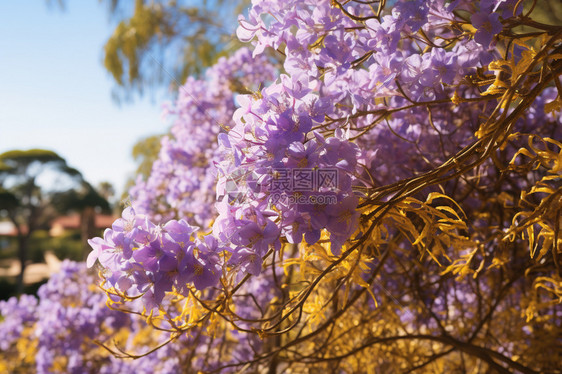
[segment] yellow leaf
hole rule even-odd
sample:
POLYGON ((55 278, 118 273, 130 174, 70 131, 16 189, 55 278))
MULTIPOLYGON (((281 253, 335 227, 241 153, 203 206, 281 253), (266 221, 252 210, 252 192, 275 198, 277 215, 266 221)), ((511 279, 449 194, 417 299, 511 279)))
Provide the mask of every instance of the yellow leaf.
POLYGON ((536 51, 531 48, 530 50, 526 50, 522 52, 522 57, 513 68, 511 80, 512 86, 517 81, 520 75, 524 73, 531 64, 533 60, 536 55, 536 51))
POLYGON ((544 104, 544 109, 545 113, 549 113, 560 112, 562 109, 562 101, 559 97, 554 100, 554 101, 547 103, 544 104))
POLYGON ((462 102, 462 98, 459 96, 457 91, 456 90, 451 98, 451 102, 453 102, 453 104, 458 105, 462 102))
POLYGON ((481 92, 481 96, 491 95, 502 94, 505 92, 507 86, 500 80, 496 79, 493 84, 489 86, 487 90, 482 93, 481 92))

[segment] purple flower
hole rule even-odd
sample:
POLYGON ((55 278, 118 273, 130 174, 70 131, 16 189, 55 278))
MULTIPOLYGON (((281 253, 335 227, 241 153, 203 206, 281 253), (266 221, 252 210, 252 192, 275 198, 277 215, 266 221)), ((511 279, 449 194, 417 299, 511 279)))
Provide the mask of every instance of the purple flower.
POLYGON ((298 210, 294 209, 286 212, 283 216, 283 233, 289 243, 297 244, 301 243, 304 234, 306 242, 311 245, 316 243, 320 238, 322 230, 313 228, 310 215, 306 214, 298 210))
POLYGON ((397 2, 392 11, 392 15, 397 19, 401 19, 405 20, 407 25, 412 33, 416 33, 421 27, 427 23, 428 12, 429 10, 428 6, 427 1, 423 0, 416 0, 412 1, 407 1, 397 2))
POLYGON ((262 270, 262 257, 254 251, 247 248, 240 248, 234 251, 229 261, 229 263, 236 266, 240 268, 240 271, 246 272, 256 276, 260 274, 262 270))
POLYGON ((87 241, 93 249, 88 256, 87 261, 87 266, 92 267, 97 259, 102 265, 113 270, 118 268, 121 261, 125 259, 129 259, 132 255, 132 240, 122 232, 117 232, 111 229, 106 229, 104 233, 104 238, 94 238, 87 241))
POLYGON ((421 75, 420 80, 421 84, 427 87, 432 87, 436 85, 443 84, 452 85, 459 71, 456 54, 448 52, 443 49, 432 49, 431 53, 428 57, 430 68, 424 70, 421 75))
POLYGON ((396 51, 401 35, 401 29, 403 26, 405 20, 388 15, 383 17, 382 18, 382 23, 375 19, 368 20, 365 24, 368 28, 371 37, 367 42, 367 46, 371 49, 381 52, 387 56, 391 51, 396 51))
POLYGON ((251 9, 249 16, 249 21, 243 15, 239 15, 238 20, 239 26, 236 32, 239 39, 244 42, 248 42, 252 40, 258 31, 266 29, 264 24, 260 17, 251 9))
POLYGON ((180 270, 179 279, 180 287, 182 283, 192 282, 199 291, 209 287, 216 286, 221 275, 221 270, 218 264, 219 260, 217 255, 210 253, 199 253, 197 257, 192 250, 189 250, 180 264, 178 269, 180 270))
POLYGON ((279 229, 275 223, 265 218, 263 225, 258 225, 258 223, 251 221, 239 221, 240 227, 236 234, 232 239, 233 244, 244 247, 253 248, 255 252, 263 256, 268 250, 270 245, 272 245, 276 248, 279 248, 279 229))
POLYGON ((142 265, 145 270, 153 273, 158 272, 160 259, 164 257, 164 253, 160 244, 158 240, 154 242, 149 244, 141 247, 134 251, 133 255, 133 259, 138 263, 142 265))
POLYGON ((474 35, 474 40, 478 43, 482 45, 483 47, 488 48, 494 36, 499 33, 503 30, 503 26, 499 20, 499 13, 494 13, 481 12, 471 15, 471 23, 477 30, 474 35))
POLYGON ((182 248, 185 248, 187 244, 191 241, 191 235, 195 233, 199 229, 195 226, 191 226, 187 221, 183 220, 174 220, 168 221, 163 227, 166 234, 176 243, 182 248))
POLYGON ((312 168, 316 166, 318 161, 318 145, 314 140, 310 140, 304 144, 300 142, 294 142, 290 144, 287 151, 288 159, 286 166, 290 168, 312 168))
POLYGON ((346 33, 342 30, 338 30, 332 34, 325 36, 323 40, 324 49, 323 47, 318 57, 318 62, 324 67, 335 67, 338 73, 343 73, 350 67, 350 63, 353 59, 352 52, 353 44, 353 39, 346 33))
POLYGON ((288 94, 296 99, 301 99, 307 94, 311 91, 308 86, 308 77, 302 73, 300 76, 294 76, 294 75, 290 77, 284 74, 282 74, 280 78, 283 86, 285 90, 288 94))
POLYGON ((354 196, 349 196, 336 204, 328 205, 326 210, 329 217, 326 227, 332 234, 338 234, 347 238, 352 234, 356 227, 357 221, 359 215, 356 209, 358 202, 358 198, 354 196))

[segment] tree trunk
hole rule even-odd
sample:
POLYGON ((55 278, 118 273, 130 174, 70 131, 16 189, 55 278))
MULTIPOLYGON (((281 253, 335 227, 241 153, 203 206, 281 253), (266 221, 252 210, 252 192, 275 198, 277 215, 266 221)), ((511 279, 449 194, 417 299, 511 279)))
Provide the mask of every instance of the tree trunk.
POLYGON ((95 212, 94 207, 85 207, 81 213, 81 233, 82 251, 82 255, 84 262, 91 250, 91 248, 87 241, 96 235, 95 218, 95 212))
POLYGON ((25 235, 20 234, 18 237, 18 257, 20 264, 20 272, 17 279, 16 291, 17 295, 21 295, 24 290, 24 274, 26 266, 28 250, 28 242, 29 234, 23 234, 25 235))

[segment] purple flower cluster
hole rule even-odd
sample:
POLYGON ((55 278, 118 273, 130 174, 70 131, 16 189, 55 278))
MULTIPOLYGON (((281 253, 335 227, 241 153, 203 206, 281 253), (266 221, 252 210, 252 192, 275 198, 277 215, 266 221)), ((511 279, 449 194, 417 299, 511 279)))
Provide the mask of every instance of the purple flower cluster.
POLYGON ((200 290, 216 285, 221 274, 220 254, 223 250, 216 239, 207 235, 203 241, 195 237, 197 228, 188 224, 185 220, 172 220, 161 226, 155 225, 144 215, 136 213, 131 206, 123 210, 123 217, 114 222, 111 229, 106 230, 103 238, 95 238, 88 241, 94 250, 88 255, 87 266, 92 267, 98 259, 102 269, 101 273, 105 279, 104 287, 123 297, 136 297, 140 295, 146 310, 156 309, 161 304, 167 292, 175 291, 186 296, 188 292, 188 284, 193 284, 195 288, 200 290))
POLYGON ((470 19, 472 26, 477 30, 474 34, 474 41, 485 48, 490 47, 494 37, 502 31, 503 27, 500 17, 506 19, 518 15, 522 12, 523 8, 522 2, 515 0, 484 0, 480 1, 478 10, 475 10, 475 4, 458 0, 449 5, 449 9, 462 9, 470 11, 472 14, 470 19))
POLYGON ((38 372, 43 373, 52 372, 54 363, 61 357, 67 358, 67 366, 59 372, 78 373, 94 369, 96 362, 88 359, 88 351, 96 346, 91 339, 101 339, 108 338, 107 332, 114 332, 128 325, 129 317, 122 313, 109 309, 105 305, 105 295, 91 286, 95 278, 87 273, 84 264, 65 261, 61 267, 61 271, 50 278, 49 282, 39 289, 38 320, 33 331, 38 338, 38 350, 35 358, 38 372))
POLYGON ((0 302, 0 313, 3 319, 0 323, 0 331, 3 337, 0 343, 0 362, 9 360, 9 355, 14 353, 14 347, 19 347, 18 341, 22 341, 30 350, 27 354, 35 354, 35 357, 26 357, 34 366, 30 371, 41 373, 74 373, 95 372, 100 360, 107 361, 104 357, 96 357, 91 353, 98 348, 93 341, 108 339, 111 334, 130 325, 130 316, 105 307, 106 295, 93 285, 95 277, 87 273, 84 263, 63 261, 60 272, 54 275, 38 290, 38 298, 28 295, 23 295, 18 299, 14 297, 5 302, 0 302))
MULTIPOLYGON (((352 191, 352 176, 356 169, 359 150, 354 143, 349 142, 344 131, 338 129, 333 137, 326 138, 317 132, 311 132, 312 127, 322 122, 329 107, 328 102, 319 98, 309 87, 308 78, 304 76, 299 80, 293 80, 287 76, 282 76, 281 81, 262 91, 260 100, 249 96, 239 98, 240 108, 235 114, 236 125, 226 134, 221 134, 219 138, 225 153, 224 160, 218 166, 220 172, 216 195, 223 196, 217 205, 219 214, 213 229, 216 236, 226 243, 234 245, 234 251, 244 250, 250 256, 263 257, 269 248, 279 248, 279 236, 285 236, 290 243, 300 243, 304 235, 309 244, 315 243, 320 237, 321 230, 328 229, 332 234, 333 251, 336 252, 355 229, 357 200, 352 191), (330 170, 334 172, 334 183, 330 185, 318 185, 311 192, 292 187, 283 186, 279 181, 283 174, 294 176, 296 170, 309 170, 312 179, 314 170, 330 170), (237 175, 243 175, 236 181, 235 192, 244 197, 231 201, 229 193, 229 182, 237 175), (288 199, 274 201, 272 195, 280 193, 300 198, 303 204, 295 203, 288 199), (314 202, 317 196, 327 197, 331 195, 330 203, 314 202), (280 190, 275 190, 274 185, 280 185, 280 190)), ((254 267, 254 274, 260 273, 254 267)))
MULTIPOLYGON (((344 12, 329 1, 276 1, 255 1, 246 18, 240 15, 239 39, 254 43, 253 52, 242 50, 208 70, 205 80, 189 79, 179 92, 179 98, 170 112, 177 117, 171 136, 164 139, 161 153, 148 180, 139 182, 132 192, 135 207, 147 217, 126 212, 136 228, 130 232, 117 227, 91 242, 95 249, 89 260, 100 259, 108 284, 120 294, 141 295, 150 309, 159 305, 167 292, 174 290, 185 295, 187 282, 200 289, 216 285, 221 271, 220 251, 226 250, 226 266, 243 274, 261 274, 263 257, 271 250, 279 249, 282 242, 315 244, 325 229, 330 235, 331 249, 335 255, 357 229, 358 186, 390 183, 430 169, 467 144, 479 123, 478 114, 492 109, 479 103, 462 103, 451 110, 451 103, 433 104, 429 117, 425 107, 409 107, 409 103, 441 100, 451 97, 462 77, 477 67, 485 66, 494 56, 488 50, 493 37, 501 31, 501 21, 514 6, 514 1, 483 1, 476 6, 467 1, 397 1, 390 12, 378 18, 368 16, 362 24, 353 19, 371 11, 366 4, 349 4, 344 12), (274 190, 284 175, 294 175, 304 170, 316 175, 324 170, 336 171, 337 179, 331 186, 305 190, 285 186, 274 190), (234 86, 257 87, 273 78, 274 70, 265 57, 266 48, 283 49, 285 74, 253 95, 236 95, 234 86), (217 213, 212 236, 206 236, 204 245, 199 239, 187 240, 195 230, 184 221, 173 221, 160 227, 150 222, 181 218, 205 227, 217 213), (455 14, 456 9, 473 13, 471 22, 476 31, 472 37, 449 26, 454 22, 465 22, 455 14), (169 230, 175 230, 186 237, 177 240, 169 230), (218 201, 213 209, 215 184, 218 201), (461 130, 455 120, 467 124, 461 130)), ((466 88, 456 93, 468 98, 480 95, 474 88, 466 88)))
MULTIPOLYGON (((135 360, 125 360, 114 357, 93 341, 105 343, 113 349, 113 338, 120 349, 132 353, 140 353, 148 351, 169 339, 169 334, 152 330, 141 317, 106 308, 106 294, 94 285, 95 276, 87 271, 85 264, 63 261, 60 272, 52 276, 47 283, 40 288, 38 296, 24 295, 0 302, 0 369, 42 373, 114 373, 118 372, 153 373, 182 372, 186 366, 196 370, 210 370, 232 360, 236 362, 249 359, 253 353, 262 349, 263 343, 259 338, 245 334, 235 334, 227 339, 203 335, 200 330, 193 330, 191 335, 184 334, 171 344, 166 345, 154 353, 135 360), (222 351, 221 355, 214 357, 208 353, 222 351)), ((256 314, 256 310, 266 310, 271 297, 276 295, 269 270, 261 277, 259 283, 249 283, 241 289, 245 294, 254 293, 256 298, 238 297, 234 300, 240 313, 248 317, 263 316, 263 312, 256 314)), ((142 308, 142 300, 138 299, 127 305, 132 309, 142 308)))
POLYGON ((0 334, 2 338, 0 341, 0 350, 7 351, 14 342, 21 336, 24 329, 33 325, 37 319, 37 300, 34 296, 28 295, 23 295, 19 298, 13 297, 6 301, 0 301, 0 315, 3 318, 0 323, 0 334))
POLYGON ((218 156, 218 144, 216 138, 222 127, 228 126, 235 108, 234 97, 239 90, 253 90, 274 78, 274 66, 265 57, 253 58, 249 49, 242 48, 228 58, 223 57, 212 67, 207 70, 204 79, 189 78, 179 90, 176 102, 166 108, 165 114, 175 119, 169 135, 163 138, 158 159, 154 162, 150 176, 144 181, 140 175, 135 186, 130 190, 131 198, 135 203, 137 211, 148 215, 155 222, 164 222, 171 219, 183 218, 192 224, 206 226, 217 215, 214 206, 214 188, 216 181, 216 172, 213 166, 218 156))
MULTIPOLYGON (((441 134, 428 124, 427 112, 410 110, 409 116, 417 121, 403 121, 408 112, 399 111, 390 118, 391 123, 399 123, 399 129, 369 128, 376 116, 369 114, 406 106, 409 100, 424 101, 442 99, 450 93, 448 88, 458 83, 461 77, 476 65, 489 63, 490 54, 470 38, 463 38, 443 27, 455 19, 454 6, 447 6, 441 1, 420 1, 398 2, 390 13, 379 20, 371 17, 362 28, 328 1, 289 1, 281 5, 276 1, 255 1, 247 17, 241 16, 237 35, 243 41, 254 41, 254 57, 262 54, 266 48, 276 49, 284 46, 284 68, 287 73, 257 95, 238 98, 239 108, 234 115, 235 127, 218 137, 225 153, 218 167, 220 171, 217 192, 218 197, 228 195, 230 182, 235 181, 236 199, 224 198, 218 203, 219 216, 214 225, 215 235, 244 253, 233 258, 256 274, 260 268, 251 260, 264 256, 267 248, 276 248, 277 236, 299 244, 303 237, 309 245, 317 242, 324 228, 331 234, 332 251, 336 254, 356 228, 358 200, 351 187, 364 183, 356 177, 363 167, 385 172, 377 182, 391 182, 400 175, 394 171, 395 164, 421 170, 433 165, 428 163, 418 166, 401 163, 400 156, 418 160, 419 145, 399 141, 387 142, 388 137, 396 133, 407 138, 423 139, 424 147, 435 149, 436 142, 441 134), (339 178, 337 187, 325 193, 334 194, 336 204, 310 203, 310 199, 273 200, 267 187, 275 183, 278 171, 291 172, 299 168, 337 169, 339 178), (459 38, 453 49, 431 48, 425 54, 412 36, 422 28, 425 34, 434 39, 459 38), (376 149, 392 147, 398 157, 382 157, 376 149), (362 59, 365 69, 354 69, 353 63, 362 59), (356 143, 348 141, 356 135, 363 135, 356 143), (376 100, 387 99, 387 105, 380 105, 376 100), (427 21, 432 17, 439 20, 432 24, 427 21)), ((368 12, 368 7, 358 4, 347 9, 352 15, 368 12)), ((298 196, 310 197, 310 192, 297 191, 298 196)), ((295 190, 286 190, 286 194, 295 194, 295 190)))

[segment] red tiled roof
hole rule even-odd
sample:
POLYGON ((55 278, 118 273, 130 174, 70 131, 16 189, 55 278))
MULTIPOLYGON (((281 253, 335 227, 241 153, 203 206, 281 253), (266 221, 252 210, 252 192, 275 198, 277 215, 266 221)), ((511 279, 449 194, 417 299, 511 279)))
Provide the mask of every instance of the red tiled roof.
MULTIPOLYGON (((80 229, 80 215, 74 213, 74 215, 58 217, 51 222, 51 227, 57 226, 61 227, 65 229, 80 229)), ((95 216, 95 225, 97 229, 102 229, 110 227, 117 218, 111 215, 101 215, 99 214, 95 216)))
POLYGON ((95 220, 95 222, 96 228, 101 229, 109 228, 118 217, 117 217, 110 215, 96 215, 95 220))

